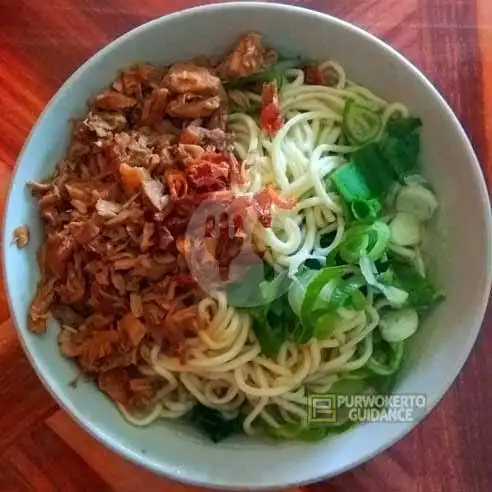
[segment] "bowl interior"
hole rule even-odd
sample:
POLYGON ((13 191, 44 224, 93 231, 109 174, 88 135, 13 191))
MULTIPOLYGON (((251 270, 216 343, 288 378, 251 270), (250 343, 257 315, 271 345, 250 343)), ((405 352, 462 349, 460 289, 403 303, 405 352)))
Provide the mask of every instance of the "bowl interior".
POLYGON ((439 213, 431 227, 428 251, 434 279, 446 290, 447 300, 426 321, 412 341, 410 353, 396 391, 403 393, 425 393, 429 409, 438 401, 460 370, 478 333, 490 287, 490 213, 485 185, 472 150, 458 122, 439 95, 419 72, 398 54, 368 34, 339 20, 297 8, 265 4, 229 4, 190 10, 151 22, 120 38, 90 60, 70 78, 51 102, 34 129, 18 163, 7 206, 3 241, 5 272, 12 310, 28 354, 41 377, 65 408, 95 436, 130 459, 180 480, 226 488, 280 486, 332 476, 365 460, 386 447, 410 430, 412 424, 373 424, 361 425, 346 433, 317 444, 290 443, 274 445, 269 442, 238 437, 214 446, 192 430, 179 423, 160 422, 148 428, 135 428, 126 423, 110 401, 89 382, 80 381, 75 388, 68 384, 77 376, 76 368, 59 354, 56 342, 57 326, 51 325, 48 335, 41 337, 30 334, 27 329, 26 314, 39 277, 35 255, 42 238, 41 225, 34 201, 25 185, 26 181, 47 178, 64 155, 69 135, 69 118, 84 115, 87 100, 112 81, 119 68, 141 60, 164 64, 203 54, 221 54, 242 33, 253 30, 263 33, 266 42, 282 52, 306 55, 316 59, 335 59, 342 63, 350 77, 390 101, 401 101, 423 119, 423 171, 434 185, 441 205, 439 213), (20 224, 27 224, 31 232, 31 241, 26 249, 19 250, 11 244, 12 230, 20 224))

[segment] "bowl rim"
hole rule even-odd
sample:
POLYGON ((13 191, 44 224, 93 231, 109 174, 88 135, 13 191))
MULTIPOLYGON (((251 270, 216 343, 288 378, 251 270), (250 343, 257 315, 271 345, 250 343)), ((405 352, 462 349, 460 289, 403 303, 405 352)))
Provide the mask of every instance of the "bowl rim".
MULTIPOLYGON (((10 244, 6 227, 13 185, 20 164, 28 147, 32 137, 42 125, 46 115, 57 100, 62 98, 76 79, 99 59, 110 53, 115 46, 137 37, 142 32, 153 26, 170 22, 179 17, 197 15, 204 11, 208 12, 230 10, 266 10, 289 11, 300 16, 316 17, 328 23, 334 23, 345 29, 363 37, 391 55, 410 70, 423 83, 452 121, 471 164, 469 169, 474 175, 485 221, 486 257, 492 261, 492 218, 489 195, 482 169, 468 137, 459 120, 445 99, 424 74, 397 50, 376 36, 361 27, 329 14, 294 5, 248 1, 226 3, 215 3, 192 7, 163 15, 139 25, 124 33, 105 45, 75 70, 57 90, 36 120, 16 160, 6 195, 2 231, 3 246, 1 256, 2 270, 10 316, 25 354, 43 385, 61 408, 65 411, 91 436, 106 447, 133 463, 160 475, 182 483, 225 490, 243 490, 246 484, 221 485, 210 481, 180 475, 163 459, 158 467, 152 461, 133 453, 115 440, 108 437, 84 418, 83 412, 73 405, 70 399, 58 395, 44 375, 34 356, 29 349, 13 311, 10 289, 6 274, 6 264, 7 250, 10 244)), ((273 486, 268 486, 269 490, 303 485, 331 478, 361 465, 388 449, 405 436, 427 417, 449 390, 465 364, 480 332, 489 300, 492 281, 492 269, 487 267, 484 292, 475 316, 477 323, 462 349, 460 357, 455 363, 455 370, 432 396, 428 397, 427 408, 420 418, 405 425, 400 432, 373 451, 351 461, 347 464, 329 472, 320 470, 307 479, 297 482, 279 479, 273 486)), ((265 490, 265 487, 256 484, 249 486, 250 490, 265 490)))

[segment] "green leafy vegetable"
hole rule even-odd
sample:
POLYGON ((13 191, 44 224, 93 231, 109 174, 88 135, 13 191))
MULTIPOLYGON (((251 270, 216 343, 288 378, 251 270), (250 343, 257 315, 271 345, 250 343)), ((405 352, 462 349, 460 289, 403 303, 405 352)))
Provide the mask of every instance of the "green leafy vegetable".
POLYGON ((273 357, 277 354, 284 342, 288 339, 287 334, 287 327, 284 319, 279 319, 278 316, 274 318, 272 316, 268 317, 268 312, 257 312, 252 313, 253 321, 253 329, 257 337, 261 347, 262 353, 269 357, 273 357), (279 320, 276 323, 271 321, 274 319, 279 320))
POLYGON ((397 177, 394 170, 389 164, 386 158, 379 142, 373 142, 358 149, 351 154, 351 159, 358 171, 363 177, 367 186, 371 193, 371 197, 381 199, 385 194, 397 177))
POLYGON ((387 299, 392 306, 398 308, 403 306, 407 301, 409 296, 407 292, 390 284, 393 280, 387 271, 384 275, 388 279, 388 283, 384 283, 376 277, 377 273, 378 273, 374 263, 368 256, 361 256, 359 263, 362 275, 363 275, 368 285, 372 286, 379 290, 387 299))
POLYGON ((282 345, 287 339, 287 331, 286 320, 277 315, 273 315, 273 310, 270 314, 267 306, 262 308, 254 308, 249 310, 253 321, 253 330, 260 344, 262 352, 267 356, 272 357, 276 355, 280 349, 282 345))
POLYGON ((420 151, 420 136, 417 130, 421 127, 422 123, 419 118, 410 117, 406 118, 400 118, 390 119, 386 126, 386 135, 380 143, 381 152, 396 174, 399 180, 403 183, 405 177, 419 173, 418 159, 418 155, 420 151))
MULTIPOLYGON (((259 283, 263 280, 273 279, 275 275, 273 270, 268 264, 261 262, 254 262, 246 271, 239 279, 227 285, 227 295, 229 305, 239 307, 256 306, 268 302, 268 299, 272 299, 275 293, 271 293, 270 297, 265 298, 259 288, 259 283)), ((283 281, 286 281, 284 276, 282 276, 283 281)))
POLYGON ((189 414, 189 418, 193 425, 194 425, 207 435, 212 441, 216 443, 233 434, 242 432, 242 423, 240 417, 230 420, 225 419, 219 411, 212 409, 201 404, 196 404, 189 414))
POLYGON ((367 388, 367 383, 360 379, 355 379, 346 378, 344 374, 344 377, 335 382, 330 388, 329 393, 339 395, 346 395, 359 394, 364 393, 367 388))
POLYGON ((402 341, 394 343, 386 342, 377 332, 373 332, 373 353, 367 363, 367 368, 377 375, 386 376, 393 374, 400 368, 403 359, 404 349, 404 342, 402 341))
POLYGON ((445 299, 444 293, 436 289, 428 280, 419 274, 413 265, 396 261, 394 261, 392 267, 395 277, 395 283, 409 294, 409 303, 416 309, 419 314, 425 313, 437 304, 445 299))
POLYGON ((366 144, 375 139, 379 134, 382 127, 382 119, 379 114, 366 107, 351 100, 346 103, 344 110, 342 126, 342 131, 352 143, 361 145, 366 144))
POLYGON ((410 116, 405 118, 401 117, 397 118, 393 118, 389 120, 386 126, 386 131, 391 137, 403 139, 407 138, 407 136, 414 133, 422 126, 422 122, 420 118, 410 116))
POLYGON ((419 173, 417 159, 420 148, 420 138, 418 130, 422 122, 416 118, 398 118, 388 121, 384 133, 380 140, 369 143, 360 147, 351 154, 349 163, 333 172, 330 178, 332 182, 346 202, 351 203, 357 200, 362 201, 373 199, 382 200, 393 183, 398 180, 404 183, 406 177, 419 173))
POLYGON ((266 279, 261 282, 257 288, 258 288, 261 295, 262 304, 266 304, 279 299, 279 293, 285 293, 289 286, 290 280, 287 276, 286 271, 278 274, 274 274, 270 279, 266 279))
POLYGON ((285 341, 290 340, 300 343, 305 343, 310 337, 291 308, 288 301, 286 291, 286 286, 289 281, 285 275, 277 275, 271 281, 265 280, 257 288, 261 294, 263 301, 260 305, 247 309, 253 320, 253 330, 260 344, 263 353, 271 357, 276 355, 285 341))
POLYGON ((287 340, 297 341, 304 338, 304 329, 290 307, 286 296, 291 280, 287 277, 286 272, 276 273, 268 264, 254 264, 240 279, 227 286, 228 304, 245 309, 252 317, 252 326, 264 354, 268 356, 275 356, 282 345, 287 340))

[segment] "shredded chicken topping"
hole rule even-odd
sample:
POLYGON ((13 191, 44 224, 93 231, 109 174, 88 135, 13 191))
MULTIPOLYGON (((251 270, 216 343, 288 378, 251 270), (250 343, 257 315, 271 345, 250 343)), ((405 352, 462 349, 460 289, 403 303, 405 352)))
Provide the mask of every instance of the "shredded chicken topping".
POLYGON ((26 225, 22 225, 17 227, 14 231, 13 236, 13 241, 17 246, 18 248, 22 248, 26 246, 28 244, 29 240, 29 230, 27 226, 26 225))
MULTIPOLYGON (((63 354, 76 360, 82 370, 97 377, 100 388, 112 398, 130 408, 142 408, 152 403, 162 384, 154 377, 142 375, 137 368, 146 364, 145 355, 153 344, 160 344, 163 350, 183 357, 183 341, 201 329, 197 305, 204 295, 189 272, 184 236, 192 214, 206 199, 226 203, 230 211, 252 209, 264 226, 270 225, 270 205, 286 206, 270 189, 236 203, 230 190, 232 181, 244 181, 244 166, 233 153, 230 136, 225 133, 227 97, 220 78, 244 76, 259 70, 264 62, 264 51, 259 37, 253 33, 240 41, 239 45, 216 70, 208 60, 181 63, 165 68, 141 64, 122 71, 112 85, 94 98, 85 117, 75 123, 67 154, 51 179, 43 183, 33 182, 29 184, 44 223, 44 240, 38 256, 41 278, 28 316, 31 332, 44 333, 49 318, 54 317, 61 325, 59 344, 63 354)), ((202 242, 215 256, 225 278, 227 265, 238 251, 241 240, 241 218, 234 221, 233 235, 227 223, 219 224, 219 233, 202 242)), ((20 248, 28 242, 28 232, 24 226, 15 231, 15 240, 20 248)))

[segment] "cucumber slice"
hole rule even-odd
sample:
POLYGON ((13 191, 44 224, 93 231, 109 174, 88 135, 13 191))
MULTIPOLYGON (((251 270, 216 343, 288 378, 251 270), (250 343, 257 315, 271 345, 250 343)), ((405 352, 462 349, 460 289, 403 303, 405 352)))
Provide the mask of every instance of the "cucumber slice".
POLYGON ((412 214, 420 221, 427 221, 433 216, 438 206, 437 200, 433 192, 423 186, 416 184, 411 184, 403 187, 399 192, 396 199, 396 209, 400 212, 406 212, 412 214))
POLYGON ((416 216, 407 212, 398 212, 389 225, 390 233, 390 241, 399 246, 414 246, 419 245, 422 239, 421 234, 421 224, 416 216))
POLYGON ((417 331, 419 320, 417 311, 410 307, 397 310, 389 310, 383 313, 379 322, 379 328, 382 338, 388 342, 400 342, 410 337, 417 331))

